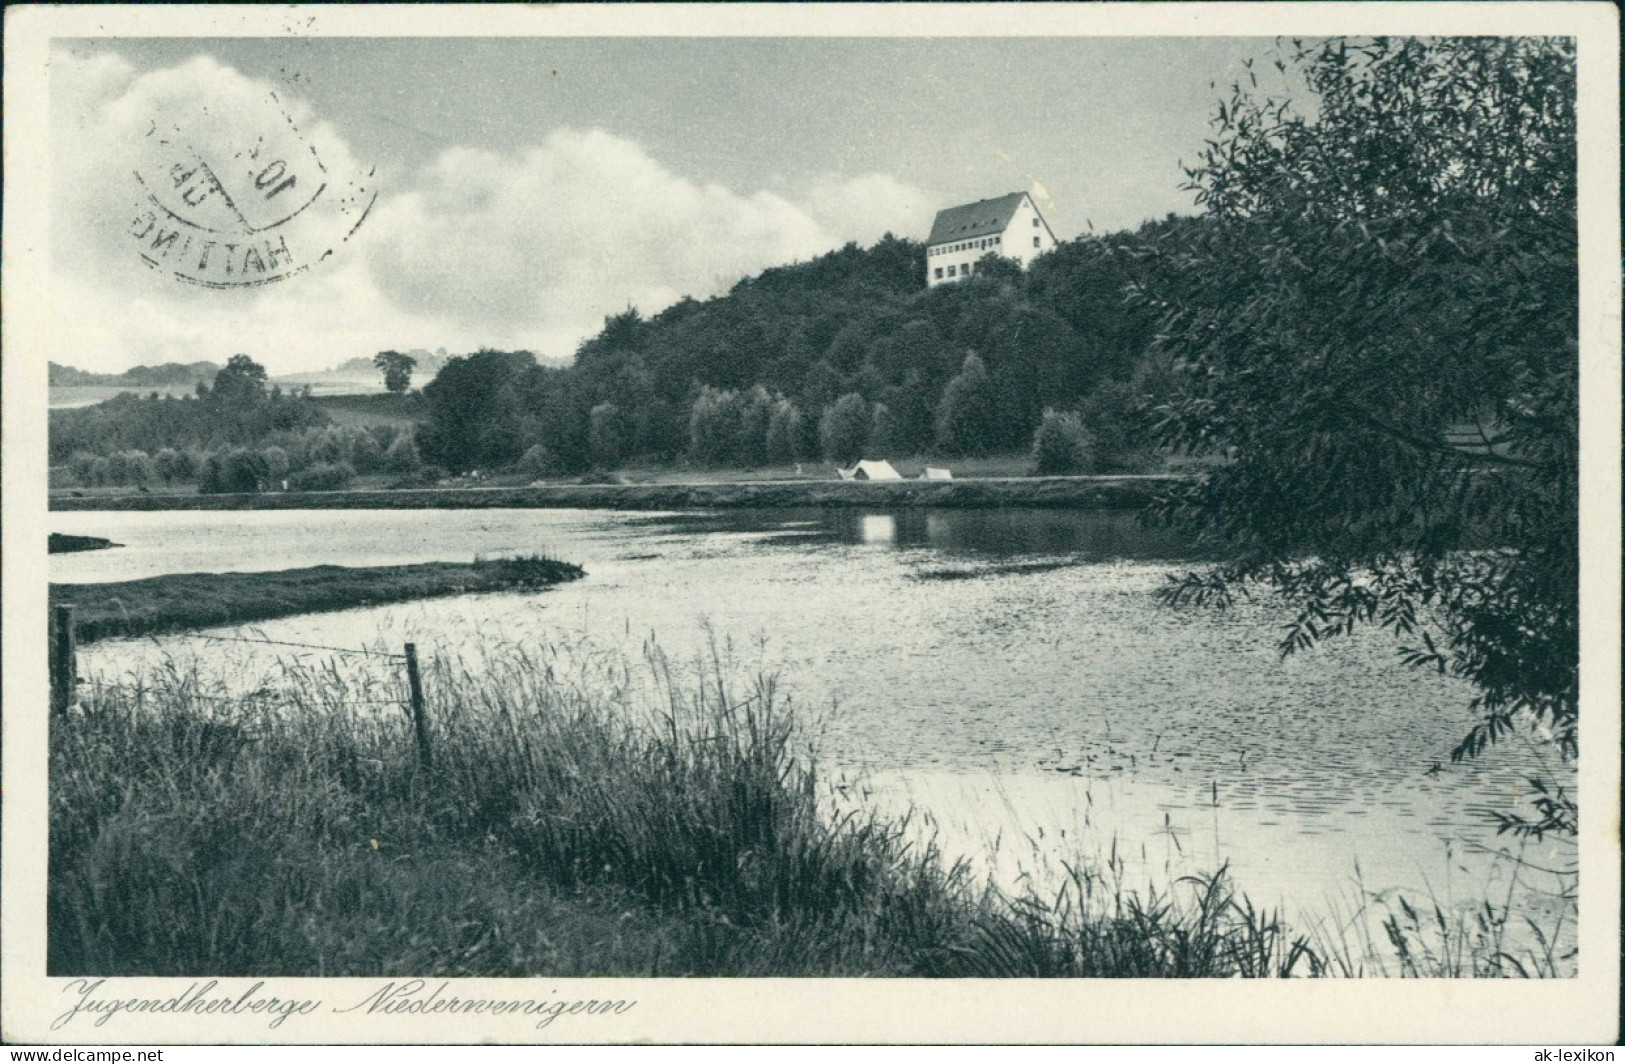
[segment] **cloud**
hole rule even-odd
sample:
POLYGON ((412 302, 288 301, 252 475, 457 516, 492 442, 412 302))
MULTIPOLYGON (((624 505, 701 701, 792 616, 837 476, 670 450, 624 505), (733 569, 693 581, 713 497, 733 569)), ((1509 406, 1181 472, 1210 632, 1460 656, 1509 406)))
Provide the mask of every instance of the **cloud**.
POLYGON ((852 240, 867 247, 887 233, 902 236, 921 233, 945 202, 940 195, 899 181, 886 173, 870 173, 851 178, 828 175, 813 181, 801 197, 808 211, 824 229, 842 243, 852 240))
MULTIPOLYGON (((155 172, 153 150, 167 128, 185 128, 185 144, 202 157, 246 163, 264 139, 245 115, 263 115, 269 93, 334 174, 367 175, 341 134, 294 94, 201 55, 162 70, 140 72, 115 54, 84 55, 66 47, 53 56, 52 115, 53 359, 93 369, 248 353, 277 372, 317 369, 390 347, 519 347, 566 357, 610 315, 631 304, 651 315, 686 296, 707 297, 764 268, 809 258, 844 244, 917 229, 937 205, 929 194, 881 173, 821 176, 792 189, 740 191, 686 177, 649 155, 638 143, 601 130, 555 129, 535 143, 500 152, 461 147, 446 150, 414 173, 377 175, 377 199, 354 239, 307 273, 266 287, 218 290, 189 285, 143 265, 130 232, 144 195, 131 170, 155 172)), ((342 219, 330 196, 300 222, 331 227, 342 219)))
POLYGON ((405 306, 472 324, 514 325, 529 321, 579 333, 630 303, 652 313, 688 294, 700 297, 718 293, 749 272, 826 252, 841 241, 803 208, 770 191, 744 195, 717 185, 700 184, 672 172, 631 141, 600 131, 558 130, 537 147, 509 154, 459 149, 444 152, 416 181, 414 190, 396 198, 379 213, 381 237, 373 233, 368 257, 378 284, 405 306))
MULTIPOLYGON (((141 362, 220 360, 235 352, 248 353, 277 369, 321 366, 373 350, 370 331, 400 315, 376 292, 358 258, 344 254, 342 238, 358 208, 337 202, 355 175, 366 175, 338 133, 292 95, 201 55, 171 68, 140 73, 119 57, 105 53, 83 56, 64 48, 53 54, 52 79, 50 358, 91 369, 115 369, 141 362), (134 237, 144 213, 157 211, 146 197, 147 188, 169 173, 169 157, 187 151, 219 168, 264 164, 251 153, 275 141, 280 128, 297 128, 297 143, 314 146, 327 172, 316 172, 309 186, 326 186, 311 207, 266 235, 284 235, 293 247, 338 247, 339 253, 302 275, 263 287, 214 289, 189 284, 175 278, 176 260, 151 269, 140 256, 163 257, 134 237)), ((216 196, 191 215, 202 226, 222 223, 216 196)))

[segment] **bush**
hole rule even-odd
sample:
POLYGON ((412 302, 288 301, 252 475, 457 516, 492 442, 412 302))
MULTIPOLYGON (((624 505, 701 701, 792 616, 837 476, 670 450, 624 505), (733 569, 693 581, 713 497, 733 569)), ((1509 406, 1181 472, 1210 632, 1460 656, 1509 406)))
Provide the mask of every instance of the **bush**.
POLYGON ((198 465, 194 456, 184 451, 179 451, 172 448, 164 448, 154 457, 158 476, 166 483, 172 483, 191 480, 198 475, 198 465))
POLYGON ((527 449, 518 461, 517 466, 520 472, 533 477, 558 476, 562 470, 562 465, 547 447, 541 444, 536 444, 527 449))
POLYGON ((72 454, 68 462, 69 468, 73 476, 81 485, 94 485, 96 472, 95 465, 98 457, 89 452, 79 451, 72 454))
POLYGON ((393 440, 384 455, 384 467, 386 471, 399 474, 416 472, 422 465, 422 460, 416 445, 414 433, 409 430, 403 430, 393 440))
POLYGON ((268 478, 273 482, 281 480, 286 477, 290 469, 290 460, 288 454, 283 448, 275 446, 265 447, 261 453, 266 465, 268 478))
POLYGON ((1058 412, 1046 409, 1033 438, 1032 451, 1036 475, 1059 475, 1091 472, 1094 467, 1094 442, 1076 412, 1058 412))
POLYGON ((224 456, 212 455, 204 461, 198 493, 208 494, 225 493, 255 493, 263 490, 270 482, 269 471, 262 454, 239 448, 231 451, 224 456))
POLYGON ((363 429, 355 429, 346 434, 347 454, 344 460, 350 462, 355 469, 363 473, 373 473, 382 470, 385 452, 384 448, 373 434, 363 429))
POLYGON ((337 490, 347 487, 355 478, 355 470, 347 462, 319 463, 296 474, 289 479, 289 489, 296 491, 326 491, 337 490))

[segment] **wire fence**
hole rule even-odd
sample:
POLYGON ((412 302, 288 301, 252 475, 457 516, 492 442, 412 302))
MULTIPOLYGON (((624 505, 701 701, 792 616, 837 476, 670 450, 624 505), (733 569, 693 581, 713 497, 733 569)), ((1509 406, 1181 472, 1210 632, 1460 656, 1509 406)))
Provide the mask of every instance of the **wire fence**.
POLYGON ((275 646, 323 651, 327 652, 402 661, 406 660, 406 654, 359 648, 353 648, 251 637, 215 635, 204 633, 178 633, 164 636, 165 640, 195 640, 209 642, 229 642, 275 646))
POLYGON ((295 707, 350 708, 389 706, 409 708, 418 756, 425 768, 432 763, 431 739, 415 643, 405 643, 402 653, 253 637, 200 634, 177 636, 213 643, 256 644, 399 662, 404 666, 407 696, 387 698, 321 698, 264 688, 239 696, 206 694, 188 689, 165 689, 142 683, 123 683, 79 677, 77 665, 77 642, 73 606, 61 605, 53 609, 50 653, 52 710, 62 716, 76 700, 79 687, 89 687, 98 691, 121 691, 142 698, 149 694, 177 696, 182 700, 262 710, 279 706, 295 707))
POLYGON ((141 697, 149 695, 176 694, 184 700, 258 708, 264 708, 281 705, 298 706, 318 705, 331 708, 388 706, 401 707, 409 705, 407 697, 379 699, 320 699, 296 698, 280 692, 255 692, 240 696, 207 695, 192 691, 174 691, 147 684, 110 682, 98 679, 79 678, 76 682, 76 687, 88 687, 102 691, 121 691, 141 697))

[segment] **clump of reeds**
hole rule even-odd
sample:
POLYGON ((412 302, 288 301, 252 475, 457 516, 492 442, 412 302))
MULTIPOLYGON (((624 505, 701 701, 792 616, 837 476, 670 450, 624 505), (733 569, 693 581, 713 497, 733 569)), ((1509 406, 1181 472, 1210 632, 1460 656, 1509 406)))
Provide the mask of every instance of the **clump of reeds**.
POLYGON ((580 646, 502 647, 473 662, 444 655, 424 660, 431 758, 422 761, 396 678, 290 664, 247 703, 176 667, 130 685, 86 688, 84 702, 52 725, 49 968, 52 974, 520 975, 1279 976, 1336 973, 1305 941, 1234 893, 1224 870, 1166 893, 1125 891, 1120 869, 1075 869, 1058 892, 1006 897, 903 822, 852 809, 833 813, 799 719, 770 674, 739 678, 717 657, 691 672, 674 668, 651 645, 641 663, 580 646))

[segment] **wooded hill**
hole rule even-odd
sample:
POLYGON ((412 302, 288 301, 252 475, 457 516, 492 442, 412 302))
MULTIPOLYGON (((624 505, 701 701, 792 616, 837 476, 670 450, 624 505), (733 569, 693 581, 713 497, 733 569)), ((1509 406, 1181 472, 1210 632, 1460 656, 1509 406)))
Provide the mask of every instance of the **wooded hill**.
POLYGON ((453 470, 500 467, 523 459, 539 472, 610 468, 631 458, 742 466, 822 458, 838 461, 919 453, 976 454, 1027 448, 1046 408, 1082 411, 1102 468, 1120 467, 1144 441, 1130 412, 1160 376, 1148 355, 1157 312, 1129 298, 1136 271, 1152 267, 1135 249, 1199 221, 1171 217, 1133 232, 1067 241, 1023 272, 1014 263, 992 259, 968 282, 925 288, 923 244, 888 236, 868 249, 850 245, 805 263, 769 269, 711 300, 685 300, 647 320, 633 308, 609 318, 567 369, 539 366, 527 352, 484 351, 450 361, 424 390, 431 419, 418 439, 425 458, 453 470))

